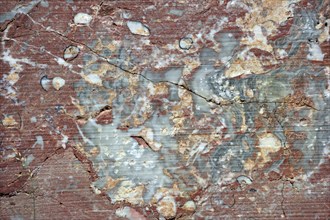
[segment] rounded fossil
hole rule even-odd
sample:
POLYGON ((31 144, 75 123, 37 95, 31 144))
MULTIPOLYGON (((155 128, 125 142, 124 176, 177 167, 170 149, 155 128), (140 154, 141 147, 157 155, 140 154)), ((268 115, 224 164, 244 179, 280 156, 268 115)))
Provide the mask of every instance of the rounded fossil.
POLYGON ((40 84, 42 88, 46 91, 48 91, 50 89, 52 80, 47 77, 49 76, 45 75, 40 79, 40 84))
POLYGON ((59 77, 55 77, 54 79, 53 77, 52 83, 53 87, 57 90, 60 90, 65 84, 65 80, 63 78, 59 77))
POLYGON ((185 38, 181 38, 179 42, 179 47, 184 50, 189 50, 192 46, 193 45, 193 41, 192 39, 188 37, 183 37, 185 38))
POLYGON ((66 61, 70 61, 76 58, 78 55, 80 51, 80 49, 78 47, 71 45, 69 46, 64 50, 64 54, 63 56, 66 61))
POLYGON ((237 181, 240 185, 245 184, 251 185, 253 181, 250 177, 243 175, 241 175, 236 178, 237 181))

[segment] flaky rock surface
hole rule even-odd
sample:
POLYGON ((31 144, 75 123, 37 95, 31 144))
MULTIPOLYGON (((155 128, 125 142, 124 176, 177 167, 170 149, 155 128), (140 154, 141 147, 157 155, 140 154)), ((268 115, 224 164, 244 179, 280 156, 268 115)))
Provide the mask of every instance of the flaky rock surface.
POLYGON ((169 1, 165 0, 143 1, 52 1, 46 0, 8 1, 0 0, 0 110, 0 219, 247 219, 329 219, 329 188, 330 56, 329 35, 330 9, 329 2, 324 0, 208 0, 203 2, 195 0, 169 1))

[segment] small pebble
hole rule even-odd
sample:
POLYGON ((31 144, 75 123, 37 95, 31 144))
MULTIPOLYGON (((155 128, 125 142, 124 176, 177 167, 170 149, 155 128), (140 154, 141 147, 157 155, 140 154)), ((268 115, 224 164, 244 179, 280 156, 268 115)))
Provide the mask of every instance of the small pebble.
POLYGON ((149 28, 140 22, 136 21, 129 21, 128 20, 127 25, 131 33, 138 35, 147 36, 151 35, 150 34, 149 28))
POLYGON ((88 14, 84 13, 79 13, 75 15, 74 19, 74 23, 77 25, 87 25, 87 27, 90 23, 92 19, 92 16, 88 14))
POLYGON ((57 90, 61 89, 65 84, 65 80, 63 78, 59 77, 55 77, 52 82, 53 87, 57 90))

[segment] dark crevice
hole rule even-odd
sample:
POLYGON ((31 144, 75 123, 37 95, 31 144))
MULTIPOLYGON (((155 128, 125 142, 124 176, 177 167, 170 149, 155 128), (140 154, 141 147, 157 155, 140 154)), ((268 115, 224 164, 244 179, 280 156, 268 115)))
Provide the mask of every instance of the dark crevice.
POLYGON ((286 146, 287 144, 287 138, 286 136, 284 127, 282 123, 278 117, 278 113, 277 113, 279 106, 276 106, 274 111, 273 114, 276 121, 279 125, 281 127, 282 133, 284 137, 284 141, 283 146, 286 150, 287 146, 286 146))
POLYGON ((71 116, 73 115, 65 114, 67 115, 71 118, 75 120, 88 120, 92 118, 93 120, 93 118, 97 118, 100 114, 106 111, 108 111, 112 109, 113 108, 109 105, 107 105, 105 106, 99 110, 97 111, 90 112, 89 114, 80 115, 76 116, 71 116))
POLYGON ((139 144, 146 147, 151 148, 149 149, 153 150, 149 143, 144 139, 145 138, 141 136, 137 136, 131 135, 133 136, 129 136, 138 142, 138 144, 139 144))
POLYGON ((281 202, 281 206, 282 214, 284 217, 285 219, 286 217, 286 213, 284 208, 284 204, 285 200, 284 194, 285 180, 282 184, 281 195, 282 199, 281 202))
POLYGON ((17 191, 13 192, 5 193, 0 193, 0 197, 9 197, 7 198, 13 197, 18 195, 20 193, 17 191))
POLYGON ((0 29, 0 31, 1 33, 6 31, 6 30, 10 25, 11 24, 17 19, 15 18, 11 19, 5 26, 4 24, 4 27, 0 29))
POLYGON ((91 181, 95 181, 98 177, 98 176, 95 170, 94 171, 93 163, 87 158, 85 154, 81 152, 82 151, 75 147, 72 147, 73 151, 73 154, 76 159, 82 164, 83 168, 89 175, 89 177, 91 181))

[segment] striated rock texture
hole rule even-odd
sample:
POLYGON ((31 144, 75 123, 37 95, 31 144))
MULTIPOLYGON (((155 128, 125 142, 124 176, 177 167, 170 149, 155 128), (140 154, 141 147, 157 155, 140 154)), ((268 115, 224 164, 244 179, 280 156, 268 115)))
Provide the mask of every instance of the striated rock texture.
POLYGON ((99 1, 51 0, 10 1, 0 0, 0 27, 1 33, 0 66, 0 219, 272 219, 330 219, 330 157, 330 47, 329 43, 330 3, 325 0, 263 0, 99 1))

